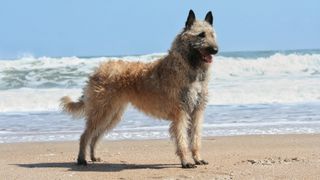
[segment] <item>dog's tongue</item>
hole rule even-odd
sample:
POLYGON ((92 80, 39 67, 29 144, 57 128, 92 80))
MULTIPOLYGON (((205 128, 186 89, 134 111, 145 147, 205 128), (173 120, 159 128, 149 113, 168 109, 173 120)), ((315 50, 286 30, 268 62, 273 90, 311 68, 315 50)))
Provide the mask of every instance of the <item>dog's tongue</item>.
POLYGON ((211 54, 208 54, 204 56, 204 58, 205 62, 210 63, 212 62, 212 58, 211 54))

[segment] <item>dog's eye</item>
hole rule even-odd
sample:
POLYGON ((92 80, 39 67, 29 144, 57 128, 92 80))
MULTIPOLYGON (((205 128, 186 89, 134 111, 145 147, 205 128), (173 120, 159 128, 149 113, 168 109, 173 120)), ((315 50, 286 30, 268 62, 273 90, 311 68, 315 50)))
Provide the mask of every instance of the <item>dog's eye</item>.
POLYGON ((200 32, 202 33, 198 34, 198 37, 204 38, 206 36, 205 32, 200 32))

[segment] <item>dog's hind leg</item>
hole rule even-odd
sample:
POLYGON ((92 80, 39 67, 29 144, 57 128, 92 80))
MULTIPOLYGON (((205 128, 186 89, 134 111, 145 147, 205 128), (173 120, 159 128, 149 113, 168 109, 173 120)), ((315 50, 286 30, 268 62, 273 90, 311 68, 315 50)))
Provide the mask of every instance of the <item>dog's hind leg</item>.
POLYGON ((122 106, 112 114, 113 113, 109 113, 112 115, 107 117, 106 118, 102 125, 100 124, 96 126, 99 127, 98 131, 96 132, 94 137, 92 138, 90 146, 90 157, 93 162, 97 161, 101 161, 101 158, 97 158, 95 155, 95 149, 96 145, 99 140, 103 136, 105 131, 108 131, 114 128, 118 123, 121 119, 121 117, 126 106, 125 104, 124 106, 122 106))
POLYGON ((107 128, 108 125, 111 121, 113 117, 113 113, 111 108, 109 108, 108 114, 99 121, 97 123, 95 126, 95 128, 93 136, 91 140, 90 147, 90 158, 93 162, 97 162, 101 161, 101 159, 96 157, 95 154, 95 148, 96 146, 98 141, 103 137, 104 133, 107 128))
POLYGON ((192 154, 193 159, 196 165, 204 165, 208 164, 208 162, 202 159, 200 154, 201 146, 201 129, 203 118, 203 110, 196 110, 194 111, 191 117, 190 124, 191 122, 188 132, 190 143, 190 147, 192 154))
POLYGON ((95 148, 97 143, 102 136, 103 138, 104 130, 101 130, 95 134, 92 139, 90 145, 90 158, 92 162, 100 162, 101 160, 101 158, 96 157, 95 154, 95 148))
MULTIPOLYGON (((93 128, 90 123, 87 123, 86 129, 85 130, 81 136, 80 140, 79 151, 77 162, 78 165, 87 165, 86 156, 86 150, 88 142, 91 140, 93 133, 93 128), (88 125, 89 124, 91 125, 88 125)), ((87 120, 90 121, 90 119, 87 120)))
POLYGON ((89 143, 92 141, 93 137, 97 135, 101 130, 101 122, 102 124, 107 113, 106 111, 102 111, 105 109, 99 111, 95 109, 96 110, 93 110, 88 114, 87 119, 86 127, 84 133, 81 135, 80 142, 79 152, 77 162, 78 165, 87 165, 86 156, 86 152, 88 144, 89 143))
POLYGON ((196 168, 196 165, 192 164, 187 162, 186 156, 188 149, 187 129, 188 125, 188 115, 185 113, 180 113, 183 114, 179 119, 173 121, 170 126, 170 133, 172 137, 175 142, 176 146, 176 153, 179 157, 181 162, 182 168, 196 168))

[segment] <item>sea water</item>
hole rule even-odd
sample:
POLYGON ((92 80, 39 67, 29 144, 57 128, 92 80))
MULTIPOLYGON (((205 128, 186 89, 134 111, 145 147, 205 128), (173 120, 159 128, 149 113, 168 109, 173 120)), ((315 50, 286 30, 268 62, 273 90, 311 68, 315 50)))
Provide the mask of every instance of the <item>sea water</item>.
MULTIPOLYGON (((307 133, 320 133, 320 50, 297 50, 295 51, 262 51, 221 53, 215 57, 212 64, 209 87, 210 95, 203 126, 203 136, 218 136, 260 134, 284 134, 307 133)), ((86 83, 88 76, 101 62, 122 59, 130 61, 150 62, 165 55, 165 53, 147 55, 116 57, 62 57, 58 58, 46 57, 24 57, 12 60, 0 59, 0 143, 39 141, 46 141, 77 140, 84 128, 84 119, 73 119, 60 111, 59 107, 59 100, 62 96, 69 95, 75 100, 81 95, 83 87, 86 83)), ((106 134, 106 139, 114 140, 125 139, 156 139, 169 137, 168 130, 169 122, 162 120, 155 120, 142 114, 131 106, 129 106, 120 124, 112 131, 106 134)))

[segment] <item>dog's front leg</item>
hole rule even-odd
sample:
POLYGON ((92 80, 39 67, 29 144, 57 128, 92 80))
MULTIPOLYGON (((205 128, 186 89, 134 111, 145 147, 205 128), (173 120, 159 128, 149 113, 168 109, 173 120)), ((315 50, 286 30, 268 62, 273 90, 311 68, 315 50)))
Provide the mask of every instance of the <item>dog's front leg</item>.
POLYGON ((188 149, 187 126, 188 128, 188 115, 185 113, 180 113, 182 114, 178 119, 174 120, 173 121, 170 126, 170 132, 171 136, 174 141, 176 145, 176 153, 179 157, 181 161, 182 168, 194 168, 197 166, 193 164, 187 162, 186 156, 188 149))
POLYGON ((190 129, 189 129, 188 133, 190 141, 190 147, 192 154, 192 156, 196 165, 207 165, 208 163, 208 162, 202 159, 200 154, 201 148, 201 134, 203 118, 204 111, 202 109, 198 109, 193 112, 191 119, 190 129))

